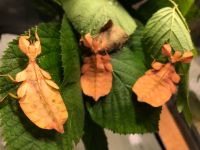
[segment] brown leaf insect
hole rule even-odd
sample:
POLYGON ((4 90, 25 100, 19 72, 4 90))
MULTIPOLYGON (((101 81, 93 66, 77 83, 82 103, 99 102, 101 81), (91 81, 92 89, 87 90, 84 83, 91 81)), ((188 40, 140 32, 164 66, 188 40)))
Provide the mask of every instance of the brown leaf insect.
POLYGON ((165 103, 171 98, 172 94, 175 94, 177 90, 176 86, 179 82, 180 81, 180 77, 176 72, 174 65, 177 62, 189 63, 192 59, 193 58, 193 54, 191 51, 187 51, 183 53, 180 51, 175 51, 173 55, 172 54, 172 49, 170 45, 171 44, 164 44, 162 48, 162 55, 165 56, 169 57, 170 60, 171 61, 165 64, 159 62, 153 61, 152 65, 152 69, 146 71, 144 75, 139 78, 133 86, 132 88, 133 92, 137 95, 138 99, 138 101, 143 102, 145 102, 153 106, 153 107, 157 107, 161 106, 165 103))
POLYGON ((109 20, 100 31, 100 33, 93 37, 90 33, 88 33, 84 36, 82 37, 80 41, 84 46, 88 48, 92 51, 92 55, 88 57, 88 56, 84 58, 84 63, 81 70, 82 75, 81 78, 81 86, 84 94, 88 96, 92 96, 95 101, 98 101, 100 97, 108 95, 112 87, 112 65, 110 62, 111 58, 108 53, 111 50, 119 48, 127 41, 128 37, 128 35, 119 27, 114 25, 111 20, 109 20), (104 54, 101 53, 104 52, 104 54))
POLYGON ((30 40, 30 30, 28 36, 19 36, 19 47, 22 52, 28 57, 29 61, 27 67, 22 71, 16 74, 16 78, 14 80, 9 76, 12 80, 16 82, 22 82, 17 91, 17 96, 19 99, 19 103, 21 108, 27 117, 37 126, 43 129, 54 129, 60 133, 64 133, 64 129, 63 126, 66 121, 68 117, 68 113, 60 93, 58 85, 51 79, 51 75, 46 71, 40 68, 36 62, 36 58, 41 52, 41 45, 39 37, 37 33, 37 27, 36 29, 35 36, 35 40, 33 41, 30 40))

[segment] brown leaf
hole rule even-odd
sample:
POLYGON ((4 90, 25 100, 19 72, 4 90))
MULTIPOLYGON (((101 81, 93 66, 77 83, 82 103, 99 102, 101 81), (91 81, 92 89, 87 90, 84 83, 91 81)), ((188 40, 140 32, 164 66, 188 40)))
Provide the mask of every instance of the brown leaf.
POLYGON ((128 40, 128 36, 124 31, 124 30, 117 26, 113 24, 111 20, 109 20, 108 23, 107 22, 103 28, 102 26, 101 32, 95 36, 93 38, 90 33, 87 34, 81 38, 80 42, 84 44, 83 45, 91 49, 94 53, 98 53, 98 52, 103 50, 110 51, 108 50, 118 49, 122 47, 124 43, 128 40))
POLYGON ((18 89, 17 92, 18 97, 20 98, 19 103, 23 111, 30 120, 36 125, 41 128, 46 129, 54 129, 61 133, 65 132, 63 126, 66 121, 68 117, 68 114, 64 103, 60 93, 59 88, 55 82, 53 82, 49 73, 41 69, 37 64, 35 60, 37 56, 41 53, 41 47, 39 37, 35 32, 36 41, 32 43, 29 42, 30 34, 27 36, 20 36, 19 41, 19 48, 27 55, 29 59, 29 63, 27 67, 16 75, 16 82, 23 82, 18 89))
POLYGON ((93 98, 97 102, 99 98, 108 94, 109 94, 110 91, 112 87, 112 66, 110 62, 110 58, 111 59, 109 55, 105 55, 103 56, 99 54, 97 54, 89 57, 85 57, 84 59, 84 63, 81 69, 82 74, 81 79, 81 85, 83 92, 85 95, 93 97, 93 98))
POLYGON ((148 70, 145 74, 137 80, 132 89, 136 94, 138 97, 138 101, 143 102, 145 102, 155 107, 157 107, 161 106, 169 100, 173 93, 174 94, 176 91, 176 84, 180 81, 180 77, 176 72, 174 67, 173 64, 169 63, 165 64, 162 64, 158 62, 154 62, 152 65, 153 69, 148 70))

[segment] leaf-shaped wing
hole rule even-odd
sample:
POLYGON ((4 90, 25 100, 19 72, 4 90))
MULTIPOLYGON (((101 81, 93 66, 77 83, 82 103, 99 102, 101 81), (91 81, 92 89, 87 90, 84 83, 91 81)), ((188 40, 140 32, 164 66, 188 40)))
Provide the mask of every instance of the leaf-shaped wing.
POLYGON ((159 70, 152 69, 147 71, 144 75, 137 80, 132 89, 136 94, 138 97, 138 101, 145 102, 155 107, 157 107, 161 106, 169 100, 173 93, 174 94, 176 91, 176 87, 175 83, 177 83, 180 81, 180 77, 179 76, 176 72, 174 67, 171 63, 167 63, 159 70))
POLYGON ((84 93, 85 94, 94 98, 95 102, 96 101, 102 96, 103 96, 107 95, 110 91, 112 87, 112 66, 110 62, 110 56, 108 55, 103 56, 99 54, 95 54, 97 55, 93 55, 90 57, 85 57, 84 61, 84 65, 82 66, 82 70, 81 83, 82 89, 84 93))

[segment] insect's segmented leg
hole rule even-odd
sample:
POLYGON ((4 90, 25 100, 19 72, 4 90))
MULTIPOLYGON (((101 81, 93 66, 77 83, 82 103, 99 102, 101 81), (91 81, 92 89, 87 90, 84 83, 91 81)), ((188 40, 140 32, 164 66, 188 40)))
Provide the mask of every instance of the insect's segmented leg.
POLYGON ((14 94, 9 92, 10 93, 6 94, 15 99, 19 99, 19 97, 14 94))
POLYGON ((37 32, 38 28, 36 25, 35 33, 35 37, 37 41, 41 41, 40 40, 37 32))
POLYGON ((16 81, 12 76, 8 74, 3 74, 5 75, 0 75, 0 77, 8 77, 11 81, 16 82, 16 81))
POLYGON ((4 101, 6 98, 7 97, 9 96, 15 99, 19 99, 19 97, 15 95, 14 94, 9 92, 10 93, 7 93, 4 97, 0 99, 0 103, 4 101))

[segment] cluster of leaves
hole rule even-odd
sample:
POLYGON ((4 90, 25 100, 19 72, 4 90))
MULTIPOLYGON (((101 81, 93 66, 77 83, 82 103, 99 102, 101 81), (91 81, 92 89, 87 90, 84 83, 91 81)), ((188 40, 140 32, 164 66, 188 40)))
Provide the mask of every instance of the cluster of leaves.
MULTIPOLYGON (((17 101, 9 97, 1 105, 0 113, 2 133, 7 149, 35 149, 70 150, 80 139, 83 135, 83 140, 87 149, 94 149, 95 145, 101 144, 97 142, 102 140, 102 144, 107 144, 103 128, 106 128, 121 134, 134 133, 156 132, 158 129, 158 124, 160 112, 160 108, 154 108, 147 104, 138 102, 136 96, 132 91, 132 86, 135 82, 147 69, 153 58, 160 59, 161 51, 161 46, 166 42, 170 43, 174 50, 194 50, 193 45, 190 37, 188 28, 183 16, 175 4, 170 7, 166 7, 159 10, 152 16, 144 27, 142 23, 134 20, 118 1, 114 0, 100 0, 96 1, 86 0, 55 0, 63 8, 64 12, 62 20, 56 22, 39 24, 38 29, 38 33, 40 37, 42 46, 42 54, 37 58, 40 67, 49 72, 60 87, 63 98, 69 113, 69 117, 65 125, 65 133, 61 135, 53 131, 47 131, 39 129, 27 119, 21 110, 17 101), (90 97, 83 96, 80 86, 81 49, 78 43, 80 36, 88 32, 94 34, 98 33, 101 27, 111 18, 114 24, 120 26, 130 36, 128 42, 120 49, 111 53, 111 61, 113 68, 113 78, 112 89, 108 96, 100 98, 99 102, 93 102, 90 97)), ((17 39, 9 44, 9 48, 5 50, 0 71, 3 74, 9 74, 15 76, 16 73, 24 69, 27 63, 27 58, 20 51, 18 47, 18 41, 17 39)), ((180 111, 184 110, 188 107, 187 102, 188 95, 187 94, 187 78, 188 66, 179 65, 178 68, 183 75, 177 102, 180 111)), ((17 85, 5 78, 0 78, 0 96, 3 97, 9 92, 16 91, 17 85)), ((134 0, 127 0, 123 2, 134 3, 134 0)), ((107 149, 107 145, 100 148, 107 149)))

